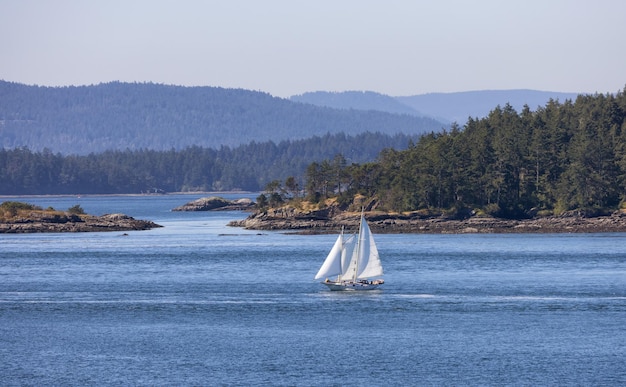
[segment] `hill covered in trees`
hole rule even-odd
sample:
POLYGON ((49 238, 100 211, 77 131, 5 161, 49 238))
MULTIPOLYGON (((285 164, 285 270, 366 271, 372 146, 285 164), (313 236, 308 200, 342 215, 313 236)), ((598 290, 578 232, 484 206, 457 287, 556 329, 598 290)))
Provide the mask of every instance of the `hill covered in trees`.
POLYGON ((444 124, 429 118, 372 111, 334 109, 295 102, 254 91, 213 87, 185 87, 146 83, 113 83, 74 87, 40 87, 0 81, 0 148, 9 149, 25 147, 33 151, 43 151, 44 147, 55 153, 72 154, 84 154, 127 149, 180 150, 191 145, 217 149, 223 146, 235 147, 252 142, 295 140, 340 133, 355 135, 366 132, 375 133, 412 135, 441 130, 444 124))
POLYGON ((589 213, 608 211, 624 206, 626 199, 626 89, 613 95, 580 95, 574 100, 553 100, 533 111, 527 105, 518 112, 512 105, 497 106, 485 118, 471 118, 462 126, 454 125, 448 130, 431 132, 420 137, 371 133, 357 135, 329 134, 304 140, 254 142, 236 147, 223 146, 216 148, 193 146, 181 149, 155 150, 115 150, 85 155, 64 155, 47 150, 33 151, 22 147, 0 151, 0 194, 105 193, 131 193, 153 191, 227 190, 240 189, 253 191, 271 187, 273 201, 288 192, 296 196, 304 187, 308 200, 322 203, 324 198, 337 197, 340 203, 351 202, 356 194, 375 199, 377 208, 393 211, 445 212, 455 216, 483 212, 497 216, 515 218, 580 210, 589 213), (289 182, 288 187, 281 188, 281 181, 289 182))
POLYGON ((232 148, 224 146, 217 149, 194 146, 179 150, 120 150, 84 155, 64 155, 47 150, 34 152, 26 148, 18 148, 11 150, 0 150, 0 195, 51 194, 86 194, 238 190, 260 191, 272 180, 285 180, 290 176, 301 186, 307 165, 314 161, 326 158, 333 158, 340 153, 349 163, 360 163, 374 160, 383 148, 406 149, 410 142, 417 138, 404 135, 391 136, 378 133, 364 133, 356 136, 347 136, 343 134, 317 136, 304 140, 273 142, 256 142, 232 148))
POLYGON ((595 214, 626 207, 626 89, 613 95, 582 95, 562 103, 552 100, 533 112, 527 107, 518 112, 510 105, 493 109, 486 118, 469 119, 462 129, 457 124, 447 131, 425 135, 404 151, 390 149, 383 151, 376 162, 349 165, 328 160, 308 165, 305 187, 308 200, 322 203, 326 198, 335 197, 342 203, 352 203, 356 194, 375 199, 377 208, 392 211, 446 212, 454 217, 483 212, 499 217, 520 218, 537 215, 560 214, 572 210, 595 214))
POLYGON ((370 91, 360 91, 330 92, 318 91, 316 92, 308 92, 303 94, 290 97, 292 101, 305 103, 339 109, 373 110, 399 114, 408 114, 418 116, 425 116, 429 113, 422 113, 416 109, 400 101, 393 97, 370 91))

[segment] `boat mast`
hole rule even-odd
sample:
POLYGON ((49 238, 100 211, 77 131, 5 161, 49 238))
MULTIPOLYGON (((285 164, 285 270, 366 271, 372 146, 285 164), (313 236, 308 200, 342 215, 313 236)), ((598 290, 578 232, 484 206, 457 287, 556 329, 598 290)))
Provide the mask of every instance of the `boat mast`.
POLYGON ((353 277, 353 282, 357 282, 357 276, 359 269, 359 264, 361 252, 362 228, 362 224, 364 217, 364 210, 362 206, 361 218, 360 216, 359 227, 359 231, 357 243, 356 256, 356 260, 355 271, 353 277))
POLYGON ((341 254, 339 260, 340 258, 340 269, 341 273, 337 275, 336 283, 337 281, 337 283, 341 281, 342 279, 342 274, 344 270, 344 269, 342 265, 343 261, 344 241, 344 226, 342 226, 341 231, 341 235, 340 233, 341 239, 341 254))

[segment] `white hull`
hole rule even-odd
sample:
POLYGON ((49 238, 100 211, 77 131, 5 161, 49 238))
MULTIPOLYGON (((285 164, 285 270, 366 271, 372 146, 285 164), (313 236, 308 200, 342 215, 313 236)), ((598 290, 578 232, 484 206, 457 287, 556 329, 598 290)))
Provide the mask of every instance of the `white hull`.
POLYGON ((366 282, 358 281, 360 282, 346 281, 337 282, 329 281, 320 282, 325 285, 332 291, 358 291, 375 290, 385 282, 381 280, 377 280, 375 281, 370 281, 366 282))

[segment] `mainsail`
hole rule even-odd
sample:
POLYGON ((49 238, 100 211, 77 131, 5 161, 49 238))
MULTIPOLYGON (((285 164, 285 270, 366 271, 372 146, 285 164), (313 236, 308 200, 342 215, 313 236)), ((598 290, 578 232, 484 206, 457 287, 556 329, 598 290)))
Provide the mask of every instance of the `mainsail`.
POLYGON ((376 245, 370 229, 364 217, 362 215, 361 220, 358 247, 357 279, 366 279, 383 275, 383 270, 376 245))
POLYGON ((363 215, 361 218, 359 232, 355 245, 355 249, 351 256, 351 260, 347 268, 344 272, 343 279, 354 281, 370 278, 383 275, 383 271, 377 248, 370 229, 363 215))

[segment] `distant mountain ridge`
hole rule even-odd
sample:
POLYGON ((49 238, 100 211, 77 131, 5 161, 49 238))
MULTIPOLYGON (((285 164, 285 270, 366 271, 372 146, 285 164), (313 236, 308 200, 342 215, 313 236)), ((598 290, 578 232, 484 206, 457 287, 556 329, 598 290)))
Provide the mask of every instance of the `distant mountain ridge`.
POLYGON ((318 91, 316 92, 308 92, 303 94, 290 97, 290 100, 305 103, 332 108, 383 111, 396 114, 407 114, 419 116, 425 115, 417 110, 405 103, 400 101, 396 98, 370 91, 362 91, 330 92, 318 91))
POLYGON ((532 110, 536 110, 538 106, 543 106, 551 99, 563 102, 567 99, 575 99, 579 93, 570 93, 517 89, 512 90, 495 90, 473 91, 450 93, 431 93, 419 95, 400 97, 393 97, 373 92, 348 91, 344 92, 311 92, 291 97, 293 101, 341 109, 375 110, 401 114, 407 114, 424 117, 429 117, 448 124, 454 122, 463 125, 469 117, 476 118, 483 118, 498 105, 503 107, 508 103, 519 112, 526 104, 532 110))
POLYGON ((410 136, 441 130, 453 122, 463 125, 469 117, 478 118, 484 117, 497 106, 509 103, 519 112, 525 104, 533 110, 552 99, 562 101, 576 98, 578 94, 529 90, 495 90, 452 93, 434 93, 403 97, 393 97, 371 91, 311 92, 285 99, 256 91, 215 87, 188 87, 146 83, 128 83, 114 82, 88 86, 48 87, 32 86, 0 80, 0 147, 6 149, 25 147, 35 151, 47 149, 66 154, 84 154, 108 150, 141 149, 168 150, 197 145, 216 149, 225 146, 233 147, 254 142, 295 140, 340 133, 353 136, 363 133, 404 134, 410 136))
POLYGON ((580 93, 555 92, 520 89, 496 90, 473 91, 450 93, 433 93, 403 97, 394 97, 399 101, 413 108, 418 109, 430 117, 448 122, 456 122, 462 126, 470 118, 484 118, 494 109, 498 106, 504 107, 508 103, 519 113, 526 104, 533 112, 539 107, 545 106, 550 99, 557 100, 561 103, 568 99, 575 100, 580 93))
POLYGON ((382 111, 344 110, 299 103, 260 92, 240 89, 227 89, 216 87, 188 87, 146 83, 126 83, 114 82, 89 86, 43 87, 0 81, 0 147, 7 149, 23 147, 36 151, 46 148, 66 154, 84 154, 108 150, 141 149, 165 150, 180 149, 194 145, 217 149, 223 146, 237 146, 253 142, 294 140, 339 133, 355 135, 367 132, 372 133, 418 135, 422 133, 441 130, 444 124, 434 119, 405 114, 401 115, 382 111))

